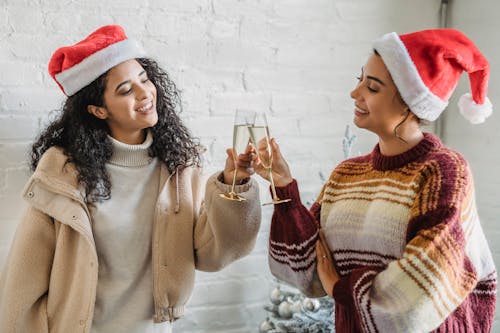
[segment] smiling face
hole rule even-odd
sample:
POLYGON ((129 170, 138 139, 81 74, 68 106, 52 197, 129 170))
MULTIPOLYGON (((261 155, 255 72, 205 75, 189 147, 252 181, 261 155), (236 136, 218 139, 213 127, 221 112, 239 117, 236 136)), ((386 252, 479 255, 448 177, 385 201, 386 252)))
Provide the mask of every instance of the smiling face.
POLYGON ((135 59, 131 59, 120 64, 114 67, 108 72, 106 86, 104 93, 104 106, 98 106, 88 105, 88 111, 98 118, 106 120, 112 137, 122 142, 130 144, 135 144, 142 143, 145 137, 145 129, 154 126, 158 120, 158 116, 156 108, 156 87, 149 79, 145 70, 135 59))
POLYGON ((385 137, 394 136, 394 129, 404 118, 409 110, 400 97, 396 87, 387 69, 380 56, 373 54, 362 69, 361 75, 358 79, 359 81, 355 88, 350 94, 354 101, 354 122, 357 127, 366 129, 376 134, 380 137, 385 137))

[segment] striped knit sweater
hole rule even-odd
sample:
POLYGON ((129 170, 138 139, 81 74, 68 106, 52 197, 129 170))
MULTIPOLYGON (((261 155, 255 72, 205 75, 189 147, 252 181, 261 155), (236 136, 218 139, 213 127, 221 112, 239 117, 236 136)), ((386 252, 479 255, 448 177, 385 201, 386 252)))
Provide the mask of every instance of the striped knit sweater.
POLYGON ((280 197, 292 198, 292 203, 276 205, 271 225, 269 255, 270 269, 275 276, 295 286, 308 296, 321 296, 325 294, 316 272, 315 244, 320 226, 325 234, 340 279, 334 288, 336 332, 489 332, 493 321, 496 298, 496 270, 476 211, 473 182, 467 163, 461 155, 443 146, 437 137, 425 132, 425 138, 415 147, 400 155, 388 157, 381 154, 377 145, 370 154, 345 161, 336 167, 310 211, 302 205, 296 182, 277 190, 280 197))

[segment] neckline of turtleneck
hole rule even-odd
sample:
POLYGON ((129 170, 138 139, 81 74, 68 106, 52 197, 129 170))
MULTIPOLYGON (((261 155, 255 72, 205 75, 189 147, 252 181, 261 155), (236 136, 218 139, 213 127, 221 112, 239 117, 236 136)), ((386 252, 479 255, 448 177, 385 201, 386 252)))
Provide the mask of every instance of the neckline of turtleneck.
POLYGON ((430 133, 423 133, 424 137, 417 145, 406 151, 400 154, 392 156, 386 156, 381 153, 380 150, 379 144, 376 145, 372 152, 372 161, 374 169, 383 171, 388 170, 396 169, 415 161, 424 156, 431 151, 442 146, 442 144, 438 137, 430 133))
POLYGON ((149 154, 149 149, 153 141, 152 133, 148 131, 144 142, 140 144, 127 144, 119 141, 108 135, 113 147, 113 154, 111 158, 108 162, 113 165, 121 166, 126 167, 139 167, 147 165, 151 163, 153 159, 149 154))

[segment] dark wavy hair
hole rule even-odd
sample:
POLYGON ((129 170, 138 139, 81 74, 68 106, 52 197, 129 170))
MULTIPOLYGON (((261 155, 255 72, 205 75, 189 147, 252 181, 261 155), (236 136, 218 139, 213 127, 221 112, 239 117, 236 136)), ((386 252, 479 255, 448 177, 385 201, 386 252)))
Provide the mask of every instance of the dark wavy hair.
MULTIPOLYGON (((411 110, 407 104, 403 99, 398 87, 396 85, 396 93, 393 98, 393 99, 397 99, 400 104, 405 106, 409 108, 405 116, 401 122, 397 124, 393 130, 393 132, 394 136, 398 138, 400 140, 405 143, 409 143, 397 133, 400 126, 409 118, 410 114, 414 114, 413 115, 419 125, 422 126, 428 125, 429 123, 428 121, 420 118, 414 113, 411 110)), ((373 49, 373 53, 377 56, 381 57, 380 53, 375 49, 373 49)), ((391 80, 392 78, 390 72, 389 71, 389 75, 391 76, 391 80)))
MULTIPOLYGON (((111 182, 105 166, 106 162, 111 158, 113 152, 112 143, 108 136, 110 132, 105 120, 98 119, 87 111, 87 105, 104 106, 103 96, 107 81, 108 71, 73 95, 66 99, 56 119, 41 133, 32 146, 31 153, 31 169, 35 170, 43 154, 52 146, 61 147, 68 158, 67 163, 73 163, 78 171, 78 180, 80 185, 84 187, 87 203, 101 202, 110 198, 111 182)), ((156 61, 148 58, 136 59, 145 70, 149 78, 157 88, 157 104, 158 121, 150 130, 154 140, 149 150, 149 155, 157 158, 164 163, 170 172, 190 166, 201 166, 200 149, 198 139, 192 137, 187 129, 182 123, 178 115, 181 110, 181 106, 179 92, 174 83, 156 61)))

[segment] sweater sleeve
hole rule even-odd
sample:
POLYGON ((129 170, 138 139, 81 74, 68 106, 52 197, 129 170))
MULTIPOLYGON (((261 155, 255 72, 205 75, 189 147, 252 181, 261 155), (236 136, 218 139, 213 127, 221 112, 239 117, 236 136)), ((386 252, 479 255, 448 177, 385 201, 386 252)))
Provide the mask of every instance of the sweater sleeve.
POLYGON ((195 226, 194 234, 195 264, 197 269, 207 271, 218 271, 230 263, 250 253, 254 247, 261 222, 261 209, 258 185, 254 179, 250 179, 247 183, 235 186, 235 192, 244 197, 246 201, 234 201, 221 198, 219 194, 230 192, 231 186, 218 181, 219 172, 208 178, 205 191, 204 202, 201 206, 199 216, 195 226))
POLYGON ((9 252, 0 276, 0 332, 48 332, 47 303, 47 297, 50 274, 55 245, 55 236, 54 225, 49 217, 36 209, 30 207, 18 227, 9 252))
POLYGON ((292 285, 309 297, 318 297, 326 294, 317 275, 315 245, 318 238, 319 222, 321 207, 319 200, 315 202, 309 211, 301 202, 297 183, 295 179, 286 187, 276 188, 278 196, 282 198, 290 198, 291 202, 275 205, 274 213, 272 218, 269 245, 269 264, 271 272, 279 279, 292 285))
POLYGON ((481 328, 491 327, 495 307, 496 277, 495 268, 475 211, 472 182, 468 168, 462 168, 449 177, 444 177, 440 174, 430 177, 418 195, 412 208, 407 240, 401 259, 392 261, 384 268, 366 266, 353 270, 336 283, 332 294, 337 302, 356 312, 364 332, 428 332, 434 330, 446 321, 446 326, 459 331, 488 331, 481 328), (461 310, 454 313, 460 305, 461 310))

